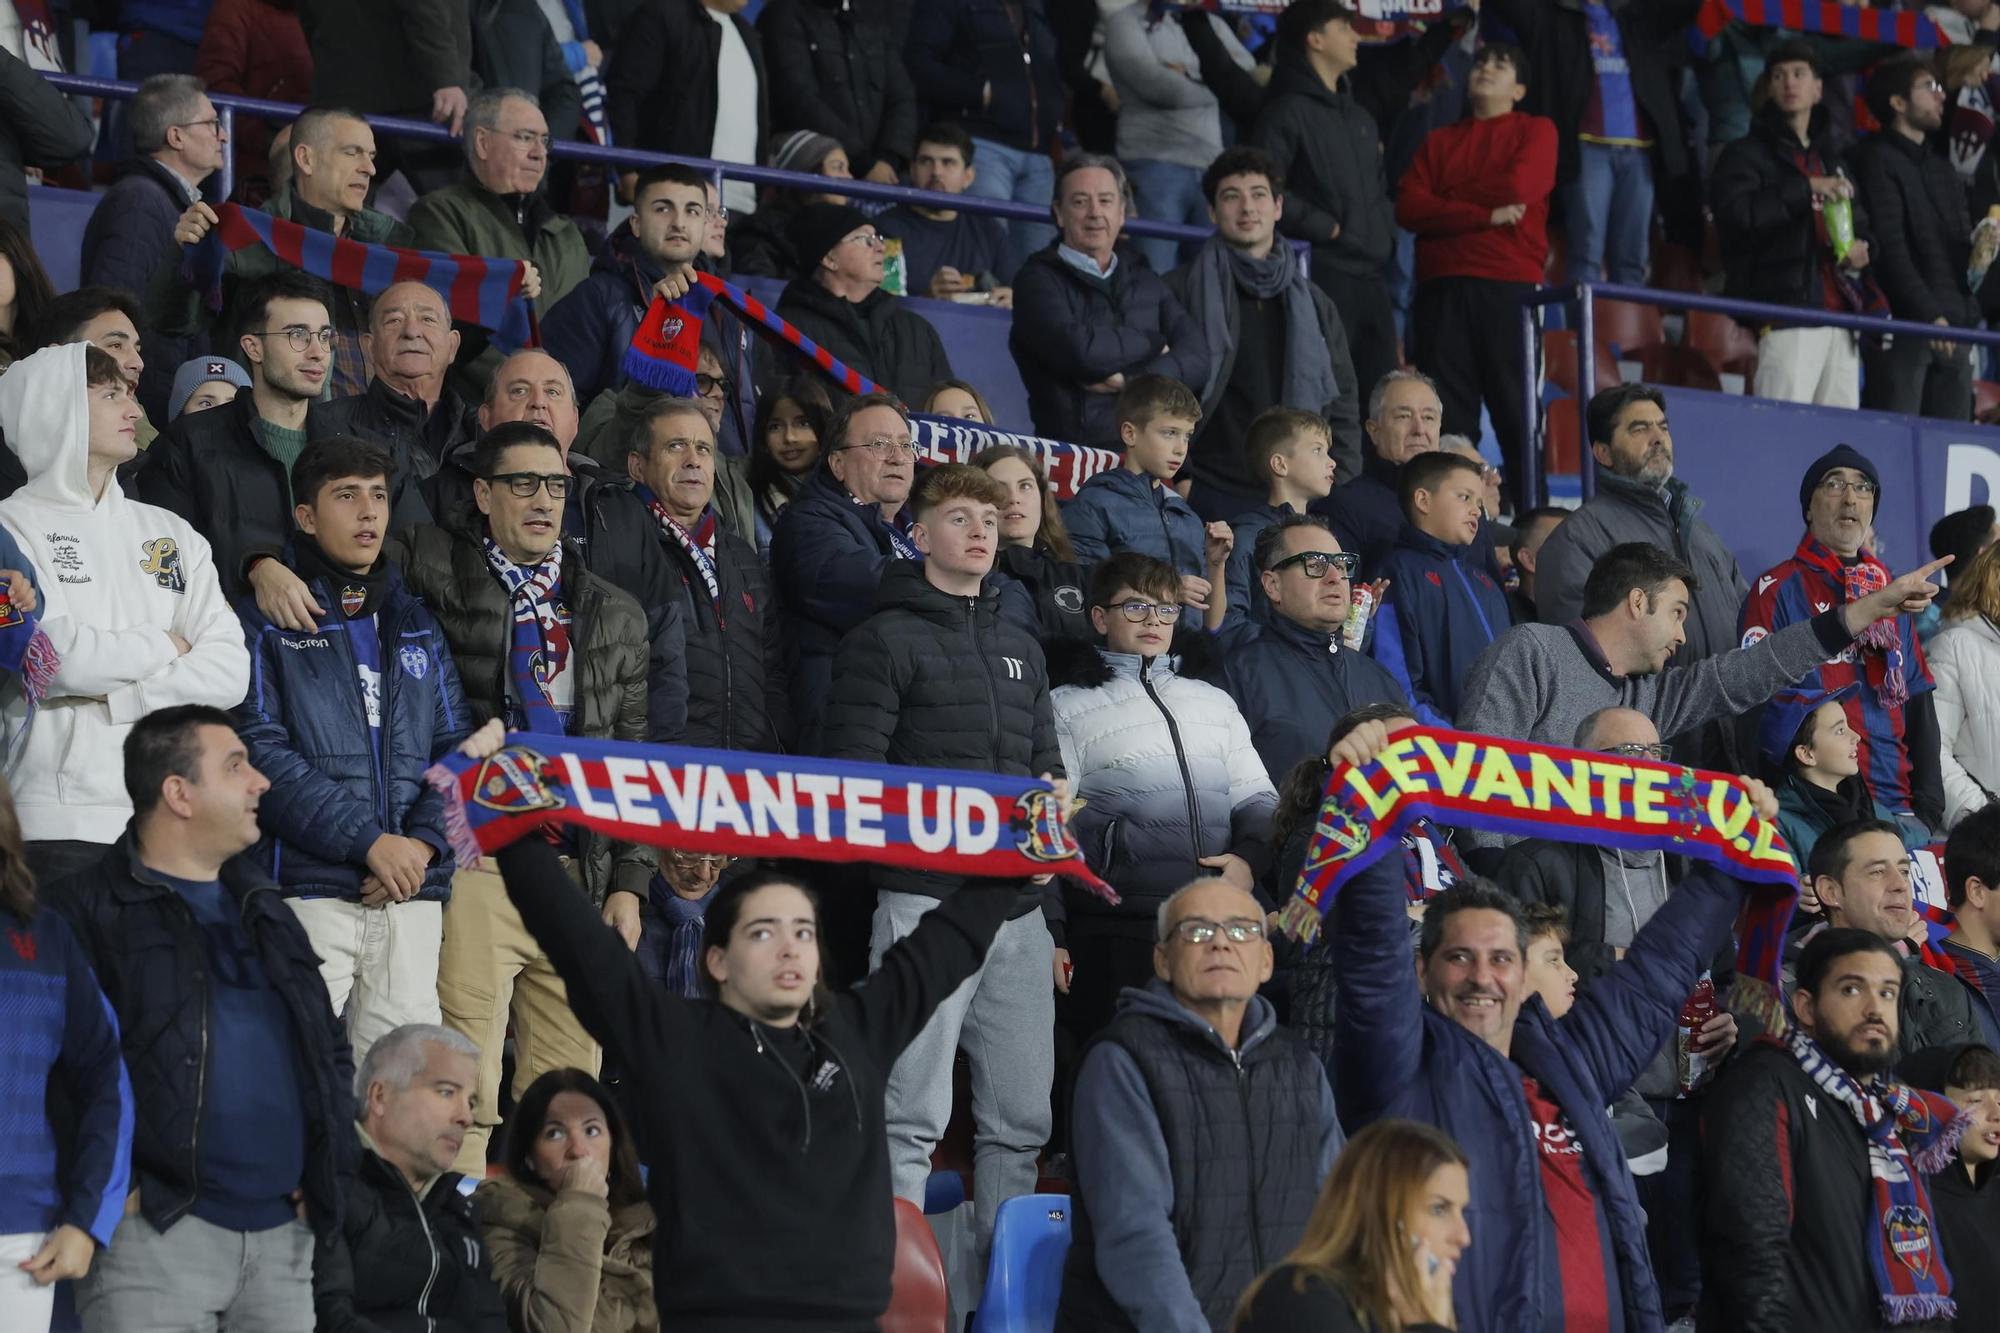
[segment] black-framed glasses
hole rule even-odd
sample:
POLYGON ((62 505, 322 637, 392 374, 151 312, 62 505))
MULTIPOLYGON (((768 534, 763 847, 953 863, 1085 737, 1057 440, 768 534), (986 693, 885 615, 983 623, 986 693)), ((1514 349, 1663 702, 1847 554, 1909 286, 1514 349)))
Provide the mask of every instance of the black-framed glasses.
POLYGON ((335 329, 329 325, 315 330, 299 326, 290 326, 282 329, 254 331, 254 336, 265 337, 283 337, 294 351, 303 352, 315 343, 322 349, 331 349, 335 336, 335 329))
POLYGON ((1672 746, 1665 742, 1643 743, 1631 742, 1602 748, 1600 752, 1620 757, 1650 760, 1658 762, 1668 762, 1672 754, 1672 746))
POLYGON ((198 128, 209 128, 213 130, 219 135, 222 129, 222 119, 217 116, 197 121, 176 123, 174 127, 187 129, 198 128))
POLYGON ((696 372, 695 379, 698 394, 704 396, 719 392, 727 392, 731 382, 724 376, 696 372))
POLYGON ((1181 610, 1178 604, 1167 602, 1158 604, 1136 599, 1114 605, 1100 604, 1105 610, 1116 610, 1122 613, 1126 620, 1137 625, 1155 619, 1162 623, 1171 624, 1178 620, 1181 610))
POLYGON ((907 436, 898 438, 880 437, 861 443, 842 445, 840 451, 865 451, 880 459, 893 459, 914 458, 916 453, 914 441, 907 436))
POLYGON ((1264 938, 1264 922, 1250 918, 1234 918, 1220 923, 1200 918, 1186 918, 1175 924, 1174 933, 1182 942, 1196 946, 1207 944, 1219 931, 1232 943, 1245 944, 1264 938))
POLYGON ((571 489, 573 479, 565 474, 543 474, 528 472, 517 472, 493 475, 485 478, 491 486, 505 486, 517 498, 530 498, 545 486, 552 499, 564 500, 571 489))
POLYGON ((1337 569, 1343 579, 1351 582, 1358 571, 1359 557, 1353 552, 1339 552, 1307 551, 1288 556, 1269 567, 1269 572, 1280 572, 1292 566, 1300 567, 1308 579, 1317 580, 1324 578, 1330 569, 1337 569))

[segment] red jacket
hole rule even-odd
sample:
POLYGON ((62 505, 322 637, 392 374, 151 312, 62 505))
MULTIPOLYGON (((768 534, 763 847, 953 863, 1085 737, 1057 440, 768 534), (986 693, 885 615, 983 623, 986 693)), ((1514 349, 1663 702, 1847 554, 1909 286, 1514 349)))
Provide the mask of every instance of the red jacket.
POLYGON ((1446 277, 1473 277, 1512 282, 1540 283, 1547 253, 1546 227, 1557 162, 1557 138, 1552 120, 1512 111, 1488 120, 1469 119, 1430 130, 1401 181, 1396 210, 1398 224, 1416 234, 1416 281, 1446 277), (1527 214, 1516 224, 1495 227, 1490 219, 1494 209, 1516 204, 1527 204, 1527 214))
MULTIPOLYGON (((209 91, 291 102, 309 102, 313 64, 294 0, 216 0, 202 37, 193 72, 205 82, 209 91)), ((269 193, 267 156, 274 125, 248 114, 236 117, 233 140, 239 200, 259 206, 269 193)))

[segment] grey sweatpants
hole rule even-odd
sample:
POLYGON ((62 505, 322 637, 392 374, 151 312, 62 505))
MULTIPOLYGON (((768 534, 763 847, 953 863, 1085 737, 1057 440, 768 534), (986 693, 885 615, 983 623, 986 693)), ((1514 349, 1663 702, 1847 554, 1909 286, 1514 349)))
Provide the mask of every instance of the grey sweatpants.
MULTIPOLYGON (((975 1139, 974 1199, 978 1244, 982 1255, 990 1245, 994 1219, 1004 1200, 1035 1191, 1039 1156, 1050 1135, 1054 1013, 1053 943, 1039 912, 1003 924, 982 966, 945 1001, 898 1060, 887 1083, 885 1110, 895 1193, 921 1206, 934 1150, 948 1124, 952 1109, 952 1071, 956 1050, 964 1049, 969 1059, 975 1139)), ((871 968, 878 966, 889 946, 910 933, 938 900, 926 896, 880 891, 871 935, 871 968)))
POLYGON ((315 1323, 312 1287, 314 1235, 305 1222, 296 1220, 262 1232, 233 1232, 188 1214, 163 1234, 137 1213, 124 1218, 77 1291, 77 1307, 85 1333, 310 1333, 315 1323))

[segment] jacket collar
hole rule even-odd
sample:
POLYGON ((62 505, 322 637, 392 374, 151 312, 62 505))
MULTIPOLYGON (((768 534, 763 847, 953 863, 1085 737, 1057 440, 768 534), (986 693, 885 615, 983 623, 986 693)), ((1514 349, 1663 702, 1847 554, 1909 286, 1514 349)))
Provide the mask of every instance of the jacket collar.
MULTIPOLYGON (((1802 147, 1792 129, 1784 112, 1777 107, 1775 101, 1767 101, 1753 117, 1753 129, 1782 150, 1795 151, 1802 147)), ((1809 119, 1807 144, 1802 146, 1808 151, 1825 151, 1825 137, 1830 127, 1830 115, 1823 101, 1812 109, 1809 119)))
POLYGON ((1632 478, 1624 477, 1605 469, 1599 469, 1596 475, 1596 487, 1600 495, 1610 495, 1632 505, 1657 507, 1671 512, 1680 498, 1686 496, 1696 510, 1701 503, 1688 494, 1686 484, 1673 476, 1657 488, 1632 478))
POLYGON ((1301 624, 1278 612, 1273 607, 1266 626, 1266 634, 1309 652, 1335 659, 1343 649, 1340 644, 1338 631, 1331 634, 1324 634, 1301 624))
POLYGON ((1440 560, 1455 562, 1460 560, 1469 547, 1450 543, 1425 532, 1406 520, 1398 533, 1397 545, 1440 560))
POLYGON ((150 177, 166 189, 176 202, 177 207, 183 210, 202 196, 198 187, 191 185, 174 171, 150 155, 137 155, 127 161, 120 176, 141 175, 150 177))
POLYGON ((993 575, 989 574, 976 597, 968 598, 947 593, 933 585, 925 576, 922 562, 909 560, 893 560, 884 571, 878 588, 875 606, 878 611, 893 608, 903 609, 939 624, 960 624, 970 601, 972 614, 981 625, 989 624, 997 617, 999 600, 998 585, 993 575))
MULTIPOLYGON (((109 891, 113 896, 126 901, 144 901, 173 893, 172 889, 163 875, 147 866, 139 859, 135 818, 109 852, 128 870, 126 875, 109 877, 109 891)), ((219 877, 220 882, 247 915, 252 894, 262 890, 275 888, 242 854, 225 861, 219 877)))
POLYGON ((1114 678, 1136 682, 1143 681, 1163 682, 1178 674, 1179 659, 1171 652, 1161 654, 1151 659, 1146 659, 1137 654, 1116 653, 1099 648, 1100 653, 1114 678))
POLYGON ((1622 687, 1626 679, 1614 672, 1605 653, 1596 637, 1583 619, 1580 617, 1569 622, 1565 627, 1585 660, 1603 680, 1622 687))
POLYGON ((1154 977, 1142 987, 1124 987, 1118 998, 1119 1014, 1143 1014, 1194 1036, 1219 1055, 1233 1059, 1246 1055, 1272 1035, 1277 1028, 1275 1008, 1260 994, 1253 995, 1247 1004, 1236 1050, 1232 1052, 1209 1023, 1183 1006, 1174 996, 1168 984, 1154 977))
POLYGON ((540 189, 526 195, 501 195, 489 189, 469 174, 459 184, 469 198, 504 220, 517 226, 525 237, 552 227, 558 217, 540 189))

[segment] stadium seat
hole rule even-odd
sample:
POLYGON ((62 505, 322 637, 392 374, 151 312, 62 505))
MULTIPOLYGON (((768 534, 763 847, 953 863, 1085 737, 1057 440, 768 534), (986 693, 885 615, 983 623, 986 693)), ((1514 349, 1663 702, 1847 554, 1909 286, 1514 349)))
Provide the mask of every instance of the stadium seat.
POLYGON ((896 1248, 890 1305, 879 1321, 882 1333, 947 1333, 950 1298, 942 1256, 937 1240, 922 1212, 908 1200, 897 1198, 894 1202, 896 1222, 896 1248))
POLYGON ((1991 420, 1988 414, 2000 408, 2000 382, 1980 379, 1974 381, 1975 403, 1975 419, 1983 421, 1991 420))
MULTIPOLYGON (((1577 393, 1578 363, 1576 330, 1553 329, 1543 335, 1544 378, 1548 383, 1571 395, 1577 393)), ((1597 344, 1593 372, 1593 393, 1621 383, 1615 359, 1608 346, 1600 338, 1597 344)))
POLYGON ((1703 271, 1700 257, 1690 248, 1669 242, 1656 246, 1653 256, 1652 286, 1659 289, 1678 291, 1699 292, 1703 290, 1703 271))
POLYGON ((1708 311, 1688 311, 1683 342, 1702 352, 1716 372, 1742 374, 1748 380, 1754 376, 1756 361, 1756 338, 1730 316, 1708 311))
POLYGON ((1664 344, 1647 350, 1641 358, 1643 378, 1649 383, 1715 391, 1723 388, 1717 369, 1701 349, 1682 344, 1664 344))
POLYGON ((1639 303, 1596 299, 1594 303, 1595 332, 1598 339, 1612 347, 1621 359, 1640 360, 1648 349, 1665 344, 1667 340, 1659 307, 1639 303))
POLYGON ((1563 399, 1550 404, 1544 413, 1544 471, 1550 475, 1575 475, 1580 473, 1581 438, 1582 432, 1574 399, 1563 399))
POLYGON ((1070 1196, 1057 1194, 1031 1194, 1010 1199, 1001 1206, 995 1222, 990 1264, 982 1299, 973 1319, 972 1333, 1049 1333, 1053 1329, 1061 1290, 1063 1265, 1070 1238, 1070 1196))

